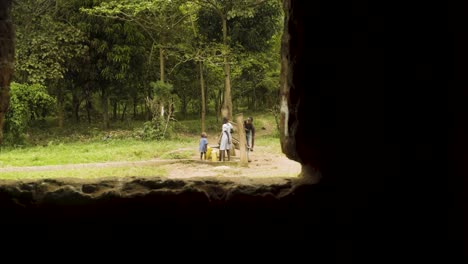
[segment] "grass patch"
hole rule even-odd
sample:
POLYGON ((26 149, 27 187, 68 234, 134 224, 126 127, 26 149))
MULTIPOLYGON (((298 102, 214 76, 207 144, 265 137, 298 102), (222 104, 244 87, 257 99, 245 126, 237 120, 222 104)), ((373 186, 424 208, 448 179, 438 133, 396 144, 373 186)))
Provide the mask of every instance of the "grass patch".
POLYGON ((188 138, 179 138, 181 139, 166 141, 144 141, 133 139, 113 139, 106 141, 79 143, 81 142, 55 144, 25 148, 2 149, 0 153, 0 167, 15 166, 37 166, 52 165, 71 164, 90 163, 112 161, 133 161, 146 160, 158 158, 163 154, 181 148, 192 148, 195 152, 198 142, 188 138))
POLYGON ((145 177, 150 177, 154 176, 163 177, 167 175, 167 170, 161 167, 149 166, 122 166, 124 167, 100 168, 79 168, 62 170, 46 171, 18 172, 6 172, 0 173, 0 179, 7 180, 31 180, 70 177, 74 178, 89 179, 108 177, 128 177, 132 176, 145 177))
POLYGON ((256 137, 255 141, 254 152, 257 147, 260 146, 266 150, 267 152, 277 154, 282 154, 281 146, 279 138, 275 137, 267 136, 263 137, 259 136, 261 137, 256 137))
POLYGON ((194 150, 188 150, 174 151, 162 154, 160 157, 162 159, 188 159, 192 157, 194 153, 195 149, 194 147, 194 150))
MULTIPOLYGON (((84 123, 78 124, 67 123, 64 128, 58 128, 54 120, 47 120, 35 123, 30 131, 27 144, 21 145, 0 147, 0 168, 15 166, 37 166, 104 162, 113 161, 135 161, 148 160, 156 158, 169 159, 188 159, 198 152, 198 141, 200 137, 200 119, 194 119, 177 121, 175 127, 176 134, 173 138, 159 141, 145 141, 135 137, 134 132, 136 128, 142 127, 144 121, 134 121, 127 123, 112 123, 113 129, 108 130, 102 129, 100 124, 88 124, 84 123)), ((253 116, 257 132, 255 145, 265 147, 270 153, 281 153, 281 148, 273 115, 266 113, 244 113, 244 117, 253 116)), ((207 132, 217 136, 221 128, 221 121, 214 116, 207 116, 206 121, 207 132)), ((217 138, 212 136, 209 140, 209 144, 216 144, 217 138)), ((233 137, 239 137, 236 132, 233 137)))

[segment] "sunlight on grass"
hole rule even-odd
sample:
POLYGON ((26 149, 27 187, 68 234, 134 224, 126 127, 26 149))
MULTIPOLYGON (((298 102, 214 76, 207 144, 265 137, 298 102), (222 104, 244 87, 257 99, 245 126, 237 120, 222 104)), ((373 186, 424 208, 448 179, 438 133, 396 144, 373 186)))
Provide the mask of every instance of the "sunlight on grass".
MULTIPOLYGON (((167 141, 143 141, 132 139, 122 140, 118 139, 105 142, 73 143, 45 146, 47 147, 39 146, 28 148, 14 149, 7 151, 3 150, 0 154, 0 167, 15 166, 32 166, 55 165, 68 164, 91 163, 111 161, 132 161, 147 160, 157 158, 166 153, 181 148, 193 148, 192 154, 196 152, 197 142, 193 142, 189 140, 183 139, 167 141)), ((188 155, 184 153, 184 158, 188 155)))
MULTIPOLYGON (((0 168, 12 166, 38 166, 88 163, 93 163, 113 161, 135 161, 148 160, 157 158, 166 159, 187 159, 192 157, 197 152, 198 136, 196 139, 184 138, 176 140, 160 141, 141 141, 132 139, 122 140, 112 140, 108 142, 70 143, 44 147, 40 146, 25 148, 12 149, 8 151, 3 150, 0 154, 0 168)), ((265 136, 256 138, 256 147, 261 147, 270 153, 281 154, 281 148, 278 137, 265 136)))
POLYGON ((160 157, 162 159, 188 159, 192 157, 194 152, 193 150, 182 150, 180 151, 174 151, 162 154, 160 157))
POLYGON ((280 146, 279 138, 275 137, 268 136, 264 137, 257 137, 255 141, 255 145, 254 149, 260 146, 266 150, 267 152, 277 154, 282 154, 281 145, 280 146))
MULTIPOLYGON (((121 128, 105 131, 85 125, 72 127, 61 130, 55 127, 38 127, 32 134, 31 142, 35 145, 4 146, 0 148, 0 168, 93 163, 129 161, 141 161, 157 159, 183 160, 198 157, 198 147, 200 123, 199 119, 177 121, 177 131, 171 139, 146 141, 133 137, 132 128, 143 125, 135 122, 127 131, 121 128)), ((0 179, 67 177, 88 178, 114 176, 159 176, 167 174, 165 170, 144 166, 139 167, 90 168, 26 172, 0 172, 0 179)), ((268 113, 244 113, 244 117, 253 116, 256 129, 255 148, 250 157, 261 158, 261 153, 283 155, 274 117, 268 113)), ((215 135, 221 127, 220 121, 214 116, 208 116, 206 129, 215 135)), ((210 144, 215 144, 217 139, 212 136, 209 140, 210 144)), ((298 174, 291 174, 284 177, 294 177, 298 174)), ((239 133, 234 133, 232 137, 237 137, 239 133)), ((270 176, 271 173, 264 173, 270 176)))
POLYGON ((0 179, 9 180, 20 180, 54 178, 71 177, 75 178, 88 179, 106 177, 127 177, 131 176, 146 177, 150 177, 155 176, 162 177, 167 175, 167 170, 161 167, 149 166, 125 166, 123 167, 101 168, 80 168, 63 170, 45 171, 21 172, 0 172, 0 179))

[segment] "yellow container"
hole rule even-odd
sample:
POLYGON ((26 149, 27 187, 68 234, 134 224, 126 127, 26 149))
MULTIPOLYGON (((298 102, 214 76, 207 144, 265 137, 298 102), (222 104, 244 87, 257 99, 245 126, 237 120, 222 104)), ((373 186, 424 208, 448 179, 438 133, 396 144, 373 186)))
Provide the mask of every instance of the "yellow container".
POLYGON ((218 158, 218 151, 214 150, 213 151, 212 149, 211 154, 212 161, 216 161, 218 160, 217 156, 218 158))
POLYGON ((210 160, 211 158, 212 152, 212 148, 208 146, 207 149, 205 160, 210 160))

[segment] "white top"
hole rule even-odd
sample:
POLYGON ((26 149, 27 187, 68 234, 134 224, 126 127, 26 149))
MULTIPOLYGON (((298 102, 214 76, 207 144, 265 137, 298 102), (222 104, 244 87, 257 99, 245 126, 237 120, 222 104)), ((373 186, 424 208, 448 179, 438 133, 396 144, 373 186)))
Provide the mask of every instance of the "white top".
POLYGON ((229 140, 230 141, 231 145, 232 143, 231 129, 233 129, 233 127, 229 122, 222 125, 222 135, 220 145, 220 150, 229 150, 230 148, 229 140))

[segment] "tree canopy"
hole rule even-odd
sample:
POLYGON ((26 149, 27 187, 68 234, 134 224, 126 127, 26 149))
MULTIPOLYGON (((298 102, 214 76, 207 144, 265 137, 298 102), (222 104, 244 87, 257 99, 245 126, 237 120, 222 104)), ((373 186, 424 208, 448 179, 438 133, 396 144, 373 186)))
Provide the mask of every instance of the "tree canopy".
MULTIPOLYGON (((59 127, 65 122, 96 122, 108 127, 119 120, 132 119, 149 121, 153 120, 148 99, 159 99, 163 121, 169 106, 178 118, 195 114, 208 114, 220 116, 225 107, 230 113, 246 109, 259 110, 272 108, 278 103, 275 98, 279 90, 279 75, 280 63, 279 50, 283 19, 281 1, 275 0, 121 0, 117 1, 109 0, 16 0, 12 7, 12 19, 16 32, 15 72, 13 79, 16 84, 11 97, 17 107, 28 89, 49 98, 46 105, 35 100, 27 102, 38 109, 49 109, 40 113, 44 116, 56 120, 59 127)), ((6 120, 9 128, 20 118, 17 110, 11 110, 6 120)))

